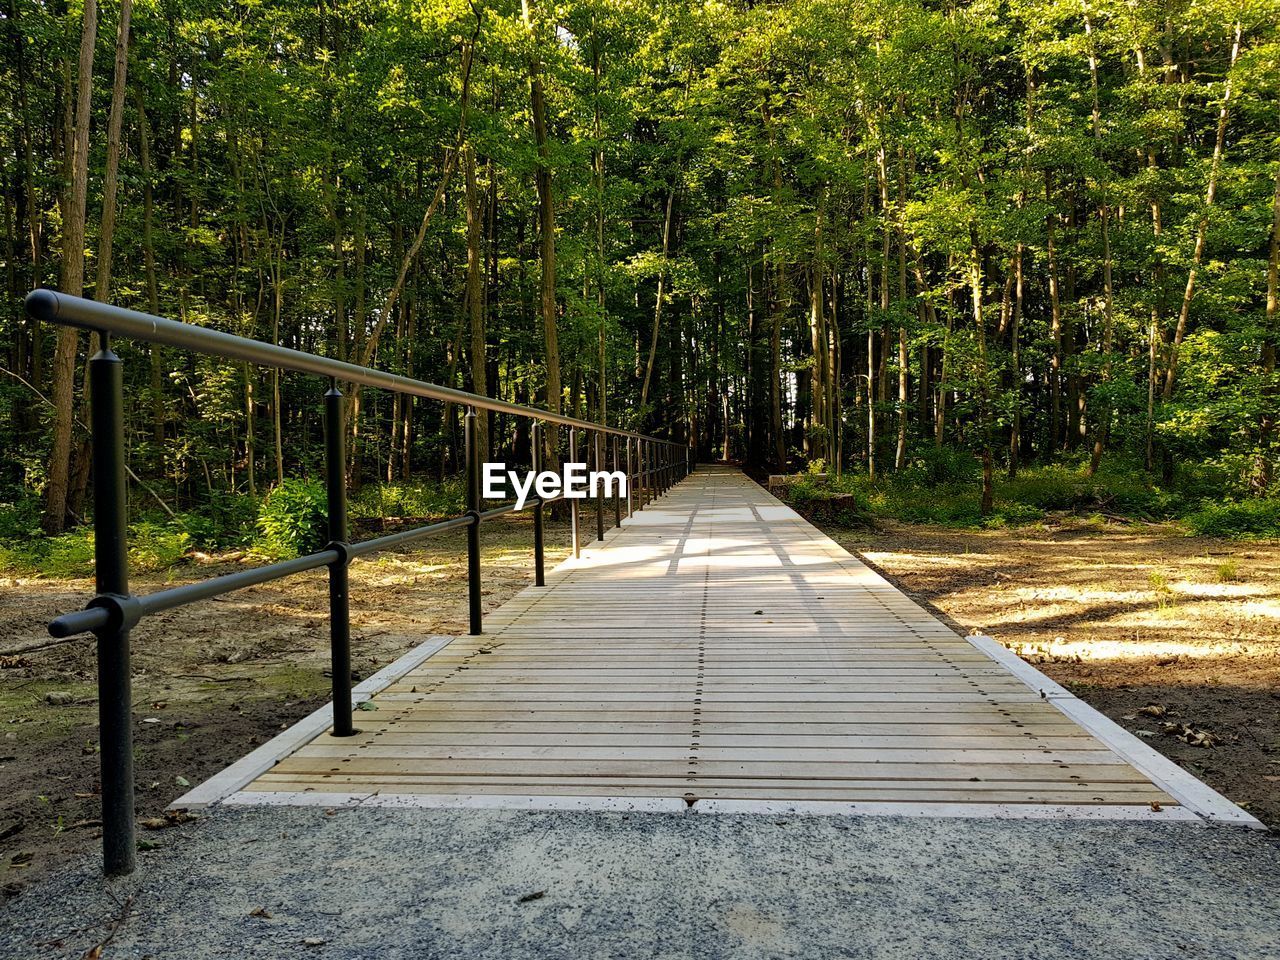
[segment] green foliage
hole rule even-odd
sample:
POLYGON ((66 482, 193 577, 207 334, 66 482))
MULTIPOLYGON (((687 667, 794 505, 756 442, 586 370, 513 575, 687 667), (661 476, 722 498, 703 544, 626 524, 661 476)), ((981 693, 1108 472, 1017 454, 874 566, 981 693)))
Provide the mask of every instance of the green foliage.
POLYGON ((192 541, 187 531, 158 523, 143 521, 132 525, 129 532, 129 563, 132 570, 146 572, 169 569, 180 561, 191 547, 192 541))
POLYGON ((930 456, 922 450, 908 467, 872 484, 863 471, 848 472, 837 478, 800 475, 787 488, 788 499, 803 513, 823 520, 821 502, 851 495, 858 505, 853 526, 878 518, 964 528, 1002 527, 1042 522, 1054 513, 1088 520, 1183 521, 1194 534, 1225 537, 1280 537, 1280 499, 1254 499, 1218 504, 1198 498, 1202 476, 1190 474, 1187 488, 1163 489, 1141 471, 1112 468, 1089 478, 1081 465, 1051 464, 1026 468, 1014 478, 997 477, 994 509, 987 515, 982 514, 979 488, 973 480, 978 468, 970 454, 930 456))
POLYGON ((257 523, 260 536, 255 545, 264 552, 276 558, 286 558, 316 552, 326 543, 327 506, 325 487, 320 481, 289 478, 273 488, 264 499, 258 514, 257 523))
POLYGON ((465 511, 465 491, 461 480, 449 480, 442 483, 386 483, 365 485, 350 500, 349 510, 352 518, 410 518, 433 519, 453 517, 465 511))
POLYGON ((1185 522, 1193 533, 1203 536, 1252 539, 1280 537, 1280 499, 1269 498, 1228 503, 1207 503, 1185 517, 1185 522))
POLYGON ((255 498, 242 494, 229 494, 214 490, 205 501, 197 507, 179 515, 179 523, 189 536, 193 545, 205 549, 222 549, 248 546, 258 534, 258 522, 259 503, 255 498))

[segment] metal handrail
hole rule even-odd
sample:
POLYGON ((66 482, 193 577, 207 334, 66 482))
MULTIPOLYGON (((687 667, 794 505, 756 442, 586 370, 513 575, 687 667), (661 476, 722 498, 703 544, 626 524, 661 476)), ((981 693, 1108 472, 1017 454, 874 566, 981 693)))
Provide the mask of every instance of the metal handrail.
POLYGON ((46 289, 38 289, 28 294, 24 307, 34 319, 96 331, 105 331, 132 339, 138 339, 208 355, 246 361, 256 365, 300 372, 494 412, 521 415, 549 423, 661 443, 672 443, 635 432, 508 402, 363 366, 204 327, 200 327, 46 289))
MULTIPOLYGON (((511 502, 482 511, 476 409, 530 417, 534 471, 541 466, 544 425, 569 427, 569 459, 577 457, 579 430, 594 436, 593 468, 604 468, 604 437, 611 437, 612 469, 620 470, 618 439, 624 439, 627 515, 632 516, 634 491, 641 509, 692 470, 691 451, 684 445, 535 408, 518 405, 349 363, 40 288, 27 295, 26 311, 37 320, 98 331, 102 347, 89 361, 90 408, 94 473, 95 595, 85 609, 53 619, 48 631, 58 639, 89 631, 98 639, 99 707, 104 869, 108 875, 130 873, 135 867, 134 789, 129 634, 142 617, 322 567, 328 568, 334 736, 354 735, 350 656, 349 564, 352 560, 457 529, 466 529, 467 541, 469 630, 472 635, 483 632, 479 529, 483 522, 517 510, 511 502), (128 584, 126 460, 124 438, 123 362, 110 348, 110 334, 327 378, 324 411, 328 543, 320 552, 139 596, 131 595, 128 584), (337 383, 346 382, 465 406, 466 513, 454 518, 352 544, 348 539, 344 398, 337 383)), ((529 498, 534 520, 535 586, 545 586, 544 508, 561 498, 529 498)), ((573 556, 580 556, 579 499, 569 498, 573 556)), ((604 497, 596 490, 596 540, 604 540, 604 497)), ((621 526, 621 495, 614 498, 614 526, 621 526)))

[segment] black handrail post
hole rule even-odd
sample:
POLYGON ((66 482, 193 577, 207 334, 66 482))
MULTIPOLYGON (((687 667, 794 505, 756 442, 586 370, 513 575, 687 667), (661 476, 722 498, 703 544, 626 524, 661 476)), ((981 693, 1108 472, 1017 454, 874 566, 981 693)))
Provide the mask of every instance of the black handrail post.
MULTIPOLYGON (((611 444, 611 460, 612 472, 617 473, 620 467, 617 434, 611 436, 610 440, 611 444)), ((617 490, 613 498, 614 502, 614 527, 621 527, 621 504, 622 490, 617 490)))
POLYGON ((625 437, 626 459, 625 472, 628 480, 626 493, 627 515, 629 519, 633 516, 633 485, 634 481, 632 447, 633 442, 631 437, 625 437))
POLYGON ((646 502, 646 462, 645 455, 646 441, 638 439, 635 444, 636 449, 638 490, 637 497, 637 509, 644 509, 646 502))
POLYGON ((643 449, 642 460, 644 483, 644 497, 642 505, 646 506, 654 500, 653 481, 653 474, 652 445, 650 441, 639 441, 643 449))
MULTIPOLYGON (((571 536, 572 542, 572 554, 574 558, 580 558, 579 529, 579 511, 577 498, 568 498, 570 506, 571 536)), ((568 461, 572 463, 576 462, 577 445, 576 447, 577 431, 576 427, 570 427, 569 434, 569 442, 568 461)))
MULTIPOLYGON (((604 500, 602 478, 597 476, 595 484, 596 516, 596 523, 597 541, 604 541, 604 500)), ((593 456, 594 470, 598 473, 603 473, 602 434, 597 430, 594 434, 594 445, 593 456)))
MULTIPOLYGON (((117 615, 95 634, 98 641, 98 669, 104 872, 109 876, 129 874, 136 868, 135 802, 129 621, 117 615)), ((124 440, 123 363, 109 346, 107 333, 101 334, 101 348, 89 362, 95 507, 95 570, 97 594, 128 598, 127 507, 126 457, 124 440)))
MULTIPOLYGON (((533 508, 534 534, 535 586, 545 586, 544 533, 544 506, 540 496, 536 500, 533 508)), ((542 456, 542 423, 536 420, 532 423, 531 436, 532 449, 531 458, 531 468, 536 477, 541 470, 542 456)))
POLYGON ((344 398, 335 380, 331 380, 329 388, 325 395, 325 423, 327 530, 330 545, 339 548, 339 558, 328 566, 329 586, 331 664, 333 699, 333 737, 345 737, 355 734, 352 711, 350 633, 348 528, 344 409, 344 398))
POLYGON ((482 612, 480 554, 480 467, 477 431, 477 419, 475 407, 469 407, 465 419, 466 495, 467 509, 474 519, 467 529, 469 605, 469 633, 476 636, 482 634, 482 612))

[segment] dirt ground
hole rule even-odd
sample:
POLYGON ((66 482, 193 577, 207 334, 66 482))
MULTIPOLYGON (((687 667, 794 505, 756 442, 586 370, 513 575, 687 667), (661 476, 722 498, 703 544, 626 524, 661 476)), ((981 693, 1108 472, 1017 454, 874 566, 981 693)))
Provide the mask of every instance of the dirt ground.
MULTIPOLYGON (((143 843, 164 843, 163 812, 168 803, 329 699, 327 580, 323 571, 315 571, 147 618, 132 634, 135 755, 139 816, 158 829, 143 832, 143 843)), ((0 658, 0 890, 6 898, 74 853, 100 848, 95 646, 89 637, 68 643, 0 658)), ((361 680, 433 634, 464 634, 468 626, 464 533, 429 540, 423 548, 355 562, 351 569, 353 676, 361 680)), ((92 581, 0 577, 0 652, 47 642, 46 623, 56 615, 81 608, 92 593, 92 581)), ((511 515, 482 528, 483 590, 486 611, 500 605, 533 580, 532 523, 527 515, 511 515)), ((241 569, 218 561, 185 564, 168 575, 134 576, 131 589, 140 594, 241 569)), ((568 526, 554 520, 547 525, 547 568, 567 556, 568 526)))
POLYGON ((1280 542, 1225 542, 1187 536, 1172 526, 1102 525, 1066 520, 1053 524, 1006 530, 976 531, 887 523, 875 530, 826 529, 828 533, 965 633, 982 632, 990 635, 1272 827, 1280 829, 1280 542))

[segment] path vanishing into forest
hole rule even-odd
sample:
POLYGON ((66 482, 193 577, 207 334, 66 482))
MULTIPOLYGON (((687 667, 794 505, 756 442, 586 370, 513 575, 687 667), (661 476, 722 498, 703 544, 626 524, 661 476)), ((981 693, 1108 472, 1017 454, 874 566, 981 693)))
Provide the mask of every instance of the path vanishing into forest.
POLYGON ((134 878, 102 882, 93 862, 37 885, 8 906, 0 956, 78 956, 108 938, 107 957, 938 957, 1273 957, 1280 914, 1280 850, 1254 819, 987 638, 959 636, 738 471, 706 466, 487 619, 483 637, 433 638, 359 687, 358 735, 334 739, 321 710, 176 803, 203 812, 199 821, 165 832, 134 878))

